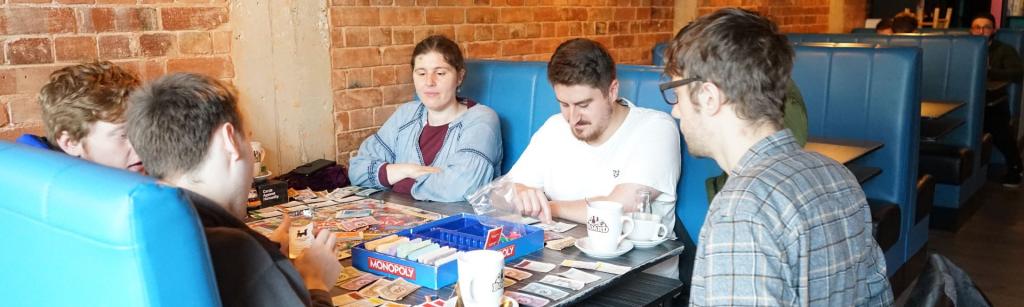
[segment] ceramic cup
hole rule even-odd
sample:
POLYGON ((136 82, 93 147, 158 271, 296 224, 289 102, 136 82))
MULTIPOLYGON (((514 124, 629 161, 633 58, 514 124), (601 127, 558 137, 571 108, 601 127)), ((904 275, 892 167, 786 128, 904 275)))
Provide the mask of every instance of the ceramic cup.
POLYGON ((504 283, 503 273, 505 256, 501 252, 490 250, 473 250, 459 255, 457 259, 459 294, 464 306, 500 306, 504 293, 503 289, 504 283))
POLYGON ((609 201, 593 201, 588 204, 587 209, 587 227, 589 246, 594 250, 600 252, 611 252, 616 251, 620 242, 633 232, 634 224, 632 218, 623 215, 623 206, 621 203, 609 201))
POLYGON ((631 216, 634 223, 633 231, 629 234, 628 239, 635 241, 659 241, 665 239, 668 235, 668 231, 666 226, 662 224, 660 216, 646 213, 634 212, 631 216))

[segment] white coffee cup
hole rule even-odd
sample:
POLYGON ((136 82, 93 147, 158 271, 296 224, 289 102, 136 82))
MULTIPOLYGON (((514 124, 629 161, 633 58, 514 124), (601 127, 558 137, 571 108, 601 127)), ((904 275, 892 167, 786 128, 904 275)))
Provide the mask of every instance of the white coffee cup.
POLYGON ((490 250, 475 250, 462 253, 457 258, 459 294, 464 306, 500 306, 504 293, 503 289, 504 283, 503 273, 505 256, 501 252, 490 250))
POLYGON ((668 235, 668 231, 666 226, 662 224, 660 216, 652 214, 638 212, 634 212, 631 216, 634 223, 633 231, 629 234, 628 239, 636 241, 657 241, 664 240, 668 235))
POLYGON ((620 242, 633 232, 634 224, 632 218, 623 215, 623 206, 621 203, 609 201, 591 201, 587 207, 587 227, 589 246, 594 250, 600 252, 612 252, 617 250, 620 242))

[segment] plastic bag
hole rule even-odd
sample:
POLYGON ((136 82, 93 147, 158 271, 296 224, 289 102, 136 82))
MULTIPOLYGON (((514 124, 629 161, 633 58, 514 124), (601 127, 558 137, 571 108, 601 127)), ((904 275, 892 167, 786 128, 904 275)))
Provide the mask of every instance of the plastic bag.
POLYGON ((491 227, 504 226, 503 235, 517 237, 513 232, 520 234, 524 234, 523 224, 530 224, 538 222, 535 218, 522 216, 514 204, 515 190, 515 183, 510 180, 507 176, 501 176, 469 195, 467 199, 473 209, 475 214, 481 216, 481 223, 491 227), (512 225, 498 221, 491 222, 491 219, 495 219, 513 223, 512 225))

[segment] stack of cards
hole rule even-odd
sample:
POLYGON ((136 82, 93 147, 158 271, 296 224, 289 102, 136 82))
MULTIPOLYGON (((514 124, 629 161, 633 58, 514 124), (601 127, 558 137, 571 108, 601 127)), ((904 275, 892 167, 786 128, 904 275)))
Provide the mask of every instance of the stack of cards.
POLYGON ((457 257, 460 252, 455 248, 447 246, 443 246, 428 239, 418 238, 412 240, 403 236, 391 235, 383 238, 365 243, 363 248, 383 254, 414 261, 429 265, 436 266, 452 261, 457 257))
POLYGON ((514 267, 533 271, 545 273, 550 271, 556 267, 556 265, 537 261, 526 260, 522 260, 521 262, 515 265, 514 267))
POLYGON ((566 236, 566 237, 559 239, 548 241, 546 242, 545 247, 550 249, 559 251, 570 246, 574 246, 577 239, 570 236, 566 236))

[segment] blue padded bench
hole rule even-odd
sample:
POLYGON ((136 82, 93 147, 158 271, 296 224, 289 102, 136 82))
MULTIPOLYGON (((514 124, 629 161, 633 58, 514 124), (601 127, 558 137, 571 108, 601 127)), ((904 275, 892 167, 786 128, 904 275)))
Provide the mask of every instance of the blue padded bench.
MULTIPOLYGON (((987 57, 987 45, 984 38, 966 35, 898 35, 850 34, 787 34, 791 42, 836 42, 867 43, 889 46, 919 47, 922 51, 921 99, 965 102, 967 104, 948 116, 965 119, 965 124, 934 143, 921 143, 920 173, 932 174, 938 183, 934 200, 938 211, 955 216, 984 182, 987 170, 980 159, 982 150, 982 124, 985 101, 985 61, 987 57)), ((936 222, 933 214, 932 223, 936 222)))
MULTIPOLYGON (((461 93, 493 108, 499 115, 502 131, 504 156, 502 173, 507 173, 526 147, 533 133, 552 115, 560 113, 552 88, 547 82, 546 62, 467 61, 468 76, 463 84, 461 93)), ((677 189, 677 216, 694 243, 708 208, 704 179, 722 173, 712 159, 697 159, 685 152, 685 143, 681 141, 682 173, 677 189)), ((659 66, 617 65, 617 77, 620 83, 620 96, 629 99, 639 106, 671 113, 671 106, 665 103, 658 88, 659 83, 666 81, 659 66)))
POLYGON ((0 283, 3 287, 4 304, 10 306, 220 306, 220 300, 201 225, 192 207, 179 190, 156 184, 152 179, 123 171, 105 167, 51 151, 0 141, 0 211, 0 233, 4 234, 6 250, 0 254, 0 283))
MULTIPOLYGON (((949 28, 945 29, 925 28, 917 29, 918 33, 931 34, 954 35, 970 35, 970 28, 949 28)), ((851 33, 860 34, 876 34, 876 28, 855 28, 851 30, 851 33)))
POLYGON ((920 94, 917 87, 920 82, 921 58, 918 48, 828 47, 794 45, 796 55, 792 76, 802 93, 807 110, 809 135, 828 138, 878 141, 884 143, 883 147, 855 161, 859 165, 881 168, 881 174, 861 184, 876 214, 887 214, 895 223, 882 219, 876 227, 896 227, 892 230, 880 229, 875 236, 881 246, 892 245, 886 251, 886 260, 891 276, 905 262, 908 254, 920 249, 927 240, 927 222, 915 223, 915 214, 920 116, 920 94), (925 231, 912 234, 911 229, 917 224, 923 225, 925 231))

